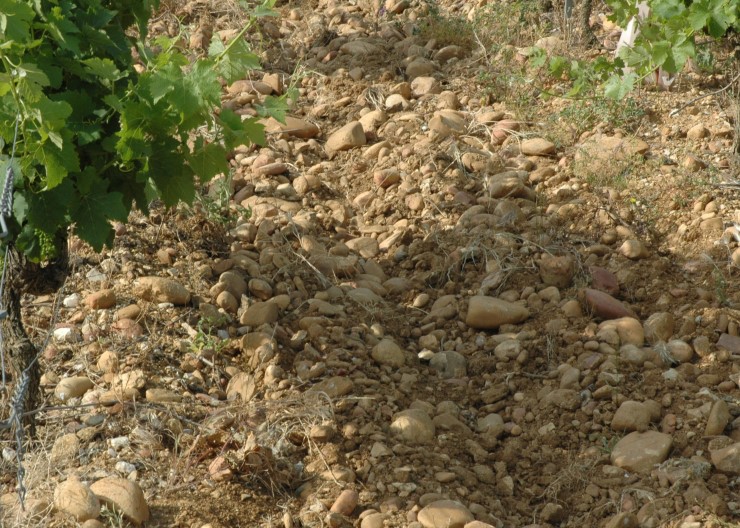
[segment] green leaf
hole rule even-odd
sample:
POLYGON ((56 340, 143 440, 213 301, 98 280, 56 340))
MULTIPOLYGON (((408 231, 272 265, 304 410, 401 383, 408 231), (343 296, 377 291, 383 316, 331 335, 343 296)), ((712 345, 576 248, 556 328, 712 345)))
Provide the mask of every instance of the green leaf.
POLYGON ((86 66, 87 70, 95 76, 108 82, 107 85, 122 78, 123 75, 114 62, 107 58, 92 57, 81 62, 86 66))
POLYGON ((74 193, 72 181, 68 179, 52 189, 45 190, 41 192, 28 194, 26 195, 27 205, 26 216, 28 223, 48 233, 53 233, 59 229, 67 225, 69 218, 69 206, 73 199, 74 193))
POLYGON ((242 79, 249 70, 258 69, 260 66, 259 58, 256 54, 252 53, 248 43, 244 38, 238 37, 238 40, 232 41, 226 48, 218 38, 213 39, 209 48, 209 56, 216 57, 216 69, 219 76, 223 77, 228 85, 239 79, 242 79))
POLYGON ((258 114, 262 117, 272 117, 282 123, 285 123, 285 118, 288 108, 286 103, 283 97, 266 96, 263 104, 258 104, 254 106, 258 114))
POLYGON ((635 85, 639 78, 633 71, 620 76, 617 74, 614 75, 605 83, 604 90, 606 97, 615 100, 620 100, 633 90, 635 85))
POLYGON ((78 236, 90 244, 94 250, 99 251, 106 245, 112 245, 114 234, 110 221, 112 220, 127 221, 127 208, 123 205, 122 195, 117 192, 109 192, 105 190, 98 190, 89 194, 82 196, 72 213, 72 220, 75 224, 75 231, 78 236))
POLYGON ((264 127, 256 118, 249 118, 244 120, 232 111, 227 109, 223 109, 219 117, 219 122, 222 127, 226 149, 231 149, 241 145, 246 145, 255 143, 263 146, 266 142, 264 127))
MULTIPOLYGON (((44 166, 46 175, 45 183, 47 188, 51 189, 57 186, 65 179, 69 172, 76 172, 80 170, 79 157, 71 141, 64 141, 61 149, 52 143, 45 143, 37 150, 36 157, 37 161, 44 166)), ((69 136, 70 132, 65 130, 64 135, 69 136)))
POLYGON ((229 168, 226 155, 226 151, 222 145, 213 143, 206 144, 202 138, 198 138, 193 152, 187 155, 188 162, 193 171, 203 183, 209 181, 218 174, 227 173, 229 168))
POLYGON ((153 149, 153 153, 147 163, 146 172, 155 185, 160 197, 166 206, 171 207, 179 202, 192 203, 195 196, 195 183, 192 168, 182 163, 182 156, 178 150, 178 142, 173 139, 165 139, 153 149))
POLYGON ((14 0, 0 0, 0 34, 2 40, 24 42, 30 39, 30 25, 35 15, 33 9, 25 2, 14 0))

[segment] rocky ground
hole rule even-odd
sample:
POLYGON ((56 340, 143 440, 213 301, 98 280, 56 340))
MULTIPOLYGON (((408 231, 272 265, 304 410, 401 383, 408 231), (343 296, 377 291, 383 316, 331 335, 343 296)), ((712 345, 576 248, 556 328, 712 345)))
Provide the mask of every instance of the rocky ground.
MULTIPOLYGON (((641 89, 631 102, 606 107, 597 101, 542 97, 560 84, 527 69, 527 45, 559 50, 578 36, 549 32, 559 21, 529 4, 396 0, 380 3, 296 0, 277 6, 279 18, 262 19, 257 45, 266 70, 224 89, 225 104, 248 116, 264 95, 297 87, 299 94, 286 124, 268 121, 269 145, 235 151, 231 176, 213 184, 194 207, 135 216, 118 228, 116 246, 99 256, 73 243, 73 270, 59 297, 61 306, 43 361, 46 410, 38 414, 39 437, 25 452, 26 512, 18 510, 15 442, 3 436, 0 489, 4 526, 362 527, 454 528, 573 526, 716 528, 734 526, 740 512, 740 297, 738 288, 740 191, 716 185, 737 176, 735 108, 728 92, 709 94, 729 79, 728 72, 684 73, 670 94, 641 89), (475 21, 488 13, 487 33, 475 21)), ((210 36, 228 38, 240 18, 217 7, 193 3, 168 6, 153 23, 153 32, 185 31, 195 52, 210 36)), ((54 296, 25 298, 28 327, 40 342, 56 312, 54 296)), ((591 18, 599 44, 570 50, 584 58, 606 53, 620 33, 598 12, 591 18)))

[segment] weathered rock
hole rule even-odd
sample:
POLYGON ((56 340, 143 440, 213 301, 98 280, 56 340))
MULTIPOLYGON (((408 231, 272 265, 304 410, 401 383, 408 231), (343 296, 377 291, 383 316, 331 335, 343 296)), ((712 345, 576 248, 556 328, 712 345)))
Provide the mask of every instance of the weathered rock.
POLYGON ((660 312, 651 315, 643 324, 644 333, 646 339, 649 343, 668 342, 673 334, 675 324, 673 315, 668 312, 660 312))
POLYGON ((543 138, 532 138, 522 141, 521 146, 521 151, 523 155, 546 156, 555 153, 555 144, 543 138))
POLYGON ((606 269, 595 266, 591 266, 589 269, 592 279, 592 288, 599 290, 613 296, 619 294, 619 283, 616 275, 606 269))
POLYGON ((272 117, 260 121, 265 127, 265 132, 271 133, 282 132, 294 137, 302 139, 309 139, 317 137, 321 131, 318 127, 309 121, 291 116, 285 116, 285 124, 272 117))
POLYGON ((588 288, 584 290, 584 301, 585 309, 593 313, 594 315, 603 319, 615 319, 623 317, 635 317, 634 313, 620 302, 607 293, 588 288))
POLYGON ((349 394, 352 390, 354 385, 351 379, 341 376, 335 376, 324 380, 312 386, 308 391, 322 392, 326 393, 328 397, 334 399, 349 394))
POLYGON ((279 308, 277 304, 273 302, 255 302, 249 306, 240 318, 240 324, 247 326, 256 327, 265 324, 270 324, 274 323, 278 320, 279 312, 279 308))
POLYGON ((517 324, 522 322, 530 316, 529 310, 524 306, 506 301, 497 298, 484 296, 474 296, 470 298, 465 322, 468 326, 478 329, 495 329, 504 324, 517 324))
POLYGON ((630 344, 638 347, 642 347, 645 340, 645 336, 643 327, 638 320, 633 317, 619 317, 621 318, 607 320, 599 324, 599 331, 608 330, 615 330, 619 337, 620 345, 630 344))
POLYGON ((244 402, 250 402, 256 391, 256 383, 253 375, 245 372, 239 371, 229 381, 226 391, 227 399, 232 400, 239 398, 244 402))
POLYGON ((113 289, 105 289, 90 294, 84 298, 84 302, 87 307, 91 309, 106 309, 115 306, 116 302, 116 295, 113 289))
POLYGON ((62 401, 66 401, 70 399, 82 396, 84 393, 93 388, 94 385, 90 379, 84 376, 73 376, 75 377, 62 378, 55 388, 54 393, 57 398, 62 401))
POLYGON ((632 260, 637 260, 647 258, 649 255, 649 251, 642 241, 635 239, 628 239, 620 246, 619 251, 622 255, 632 260))
POLYGON ((721 435, 729 423, 732 418, 728 405, 724 400, 718 399, 713 404, 708 416, 704 434, 706 436, 712 436, 721 435))
POLYGON ((462 504, 456 501, 450 500, 439 500, 429 504, 420 510, 418 514, 418 520, 424 528, 463 528, 468 523, 474 520, 473 514, 462 504))
POLYGON ((347 489, 342 491, 332 505, 330 511, 346 516, 350 516, 355 509, 359 501, 359 495, 356 490, 347 489))
POLYGON ((326 153, 331 155, 339 151, 347 150, 365 145, 367 142, 366 136, 361 124, 357 121, 352 121, 331 134, 327 139, 325 146, 326 153))
POLYGON ((373 349, 371 355, 374 360, 378 363, 396 368, 402 367, 405 363, 405 353, 392 339, 382 339, 373 349))
POLYGON ((565 288, 569 286, 572 281, 575 271, 575 262, 572 256, 557 256, 545 254, 538 262, 540 276, 543 282, 547 285, 552 285, 561 288, 565 288))
POLYGON ((184 286, 175 280, 167 278, 152 276, 138 278, 134 283, 134 294, 143 299, 151 302, 162 303, 171 303, 175 305, 184 305, 190 302, 190 294, 184 286))
POLYGON ((440 83, 433 77, 416 77, 411 83, 411 89, 414 96, 419 97, 429 94, 438 94, 442 91, 440 83))
POLYGON ((710 451, 712 465, 720 472, 736 476, 740 474, 740 442, 736 442, 726 447, 719 449, 710 451))
POLYGON ((67 480, 57 485, 54 491, 54 505, 56 509, 72 517, 79 522, 97 518, 100 512, 100 502, 97 496, 93 493, 89 487, 80 481, 78 477, 70 475, 67 480))
POLYGON ((648 474, 653 470, 654 466, 665 461, 671 448, 673 442, 670 435, 653 431, 645 432, 632 432, 621 439, 615 446, 611 454, 612 464, 629 471, 642 474, 648 474))
POLYGON ((622 403, 615 413, 611 423, 611 428, 616 431, 637 431, 642 432, 648 429, 651 419, 651 414, 650 409, 640 402, 628 400, 622 403))
POLYGON ((90 487, 93 493, 97 496, 101 503, 120 512, 130 521, 138 526, 149 520, 150 516, 149 508, 143 493, 141 489, 137 483, 126 479, 113 477, 107 477, 93 483, 90 487))
POLYGON ((79 438, 74 433, 69 433, 61 436, 55 440, 50 454, 49 459, 52 465, 60 469, 75 462, 78 456, 81 447, 79 438))
POLYGON ((446 110, 435 112, 435 113, 429 122, 429 129, 437 132, 442 137, 446 137, 452 135, 458 135, 464 133, 466 129, 466 125, 464 116, 458 112, 446 110))
POLYGON ((412 445, 421 444, 427 444, 432 442, 435 436, 435 427, 429 415, 420 409, 407 409, 396 414, 390 427, 391 432, 399 436, 405 442, 412 445))

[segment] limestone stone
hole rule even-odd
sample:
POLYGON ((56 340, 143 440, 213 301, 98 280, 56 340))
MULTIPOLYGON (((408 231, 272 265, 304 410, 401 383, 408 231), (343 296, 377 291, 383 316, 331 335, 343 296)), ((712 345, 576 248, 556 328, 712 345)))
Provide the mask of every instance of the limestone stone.
POLYGON ((433 422, 427 413, 422 410, 414 408, 399 412, 395 415, 390 427, 391 432, 397 435, 405 442, 412 445, 427 444, 432 442, 435 436, 436 430, 433 422))
POLYGON ((638 431, 642 432, 648 429, 651 419, 651 414, 650 409, 641 402, 629 400, 622 403, 615 413, 611 423, 611 428, 616 431, 638 431))
POLYGON ((330 155, 339 151, 347 150, 365 145, 367 142, 366 136, 362 126, 359 121, 352 121, 334 132, 328 137, 325 146, 326 153, 330 155))
POLYGON ((483 296, 474 296, 470 299, 465 322, 469 326, 476 329, 495 329, 504 324, 515 324, 520 323, 527 319, 530 315, 529 310, 524 306, 493 297, 483 296))
POLYGON ((150 302, 163 303, 171 303, 175 305, 184 305, 190 302, 190 294, 186 288, 181 284, 173 279, 154 276, 141 277, 134 282, 134 293, 139 297, 150 302))
POLYGON ((86 376, 74 376, 61 379, 55 388, 54 393, 57 398, 62 401, 66 401, 72 398, 80 397, 94 386, 93 382, 86 376))
POLYGON ((98 498, 87 485, 83 483, 75 475, 70 475, 67 480, 57 485, 54 491, 54 505, 57 510, 73 517, 76 521, 81 522, 97 518, 100 512, 101 505, 98 498))
POLYGON ((620 439, 612 451, 611 456, 612 464, 631 472, 643 474, 648 474, 653 470, 654 466, 665 461, 671 448, 673 441, 670 435, 653 431, 633 432, 620 439))
POLYGON ((418 520, 424 528, 463 528, 468 523, 474 520, 473 514, 462 503, 452 500, 438 500, 427 505, 418 512, 418 520))
POLYGON ((90 487, 93 493, 97 496, 101 503, 121 512, 127 519, 137 526, 139 526, 149 520, 150 516, 149 508, 143 493, 140 487, 136 482, 122 478, 112 477, 107 477, 93 483, 90 487))

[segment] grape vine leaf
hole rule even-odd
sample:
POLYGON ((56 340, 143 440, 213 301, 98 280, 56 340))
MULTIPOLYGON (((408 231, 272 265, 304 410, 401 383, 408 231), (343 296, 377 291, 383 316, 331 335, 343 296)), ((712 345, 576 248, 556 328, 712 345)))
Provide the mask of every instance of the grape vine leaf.
POLYGON ((91 245, 96 251, 100 251, 106 245, 110 245, 113 239, 113 231, 109 221, 112 220, 127 221, 127 211, 123 203, 122 196, 119 192, 111 192, 99 189, 81 197, 72 213, 72 220, 76 225, 76 234, 91 245))

